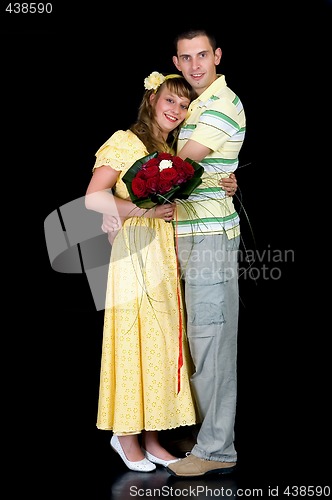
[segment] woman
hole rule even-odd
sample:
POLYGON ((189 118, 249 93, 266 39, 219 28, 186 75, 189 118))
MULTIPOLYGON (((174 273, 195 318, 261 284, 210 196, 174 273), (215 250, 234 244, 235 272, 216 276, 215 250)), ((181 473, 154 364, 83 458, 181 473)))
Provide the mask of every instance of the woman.
MULTIPOLYGON (((168 223, 173 219, 175 204, 158 205, 149 210, 139 208, 130 201, 127 189, 122 177, 135 161, 155 151, 174 152, 174 144, 178 128, 186 116, 190 101, 197 96, 184 78, 179 75, 163 75, 154 71, 145 81, 145 91, 139 110, 137 121, 127 130, 118 130, 97 151, 93 174, 86 193, 86 207, 121 220, 122 229, 111 229, 112 249, 106 296, 97 425, 99 429, 114 431, 110 444, 119 454, 129 469, 148 473, 156 468, 155 464, 166 466, 178 459, 169 453, 158 441, 158 431, 196 424, 196 414, 189 383, 192 368, 184 328, 183 308, 175 247, 173 225, 168 223)), ((227 192, 236 188, 236 177, 222 184, 227 192)))
POLYGON ((129 469, 144 472, 155 470, 157 464, 165 466, 178 459, 161 446, 158 440, 158 431, 196 424, 195 410, 189 383, 191 369, 189 353, 185 335, 179 335, 184 324, 182 300, 174 242, 173 225, 168 223, 173 219, 175 204, 158 205, 150 210, 140 209, 130 201, 127 189, 122 177, 135 161, 154 151, 174 152, 172 145, 177 128, 185 118, 190 101, 195 97, 190 86, 183 77, 176 75, 165 76, 154 71, 145 81, 145 91, 139 110, 137 122, 128 130, 118 130, 97 151, 93 174, 86 193, 86 208, 111 215, 115 213, 119 214, 123 222, 121 229, 113 234, 113 242, 109 269, 105 311, 97 424, 98 429, 114 431, 110 444, 119 454, 129 469), (184 364, 178 364, 180 351, 184 364))

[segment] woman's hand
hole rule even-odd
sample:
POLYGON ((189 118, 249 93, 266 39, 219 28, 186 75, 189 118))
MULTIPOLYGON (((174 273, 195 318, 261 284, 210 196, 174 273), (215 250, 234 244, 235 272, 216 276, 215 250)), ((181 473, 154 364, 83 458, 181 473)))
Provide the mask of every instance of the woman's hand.
POLYGON ((117 231, 121 228, 122 224, 120 217, 116 217, 111 215, 105 214, 103 214, 103 220, 101 228, 103 232, 107 233, 117 231))
POLYGON ((234 173, 230 173, 229 177, 222 178, 219 183, 219 184, 225 191, 228 197, 229 196, 234 196, 238 186, 237 185, 237 181, 236 177, 234 173))
POLYGON ((176 207, 176 203, 166 203, 161 205, 157 205, 151 209, 147 211, 146 215, 144 216, 151 218, 159 218, 169 222, 174 219, 174 212, 176 207))
MULTIPOLYGON (((174 212, 176 207, 176 203, 166 203, 162 205, 157 205, 150 209, 143 211, 142 216, 149 218, 159 218, 169 222, 174 219, 174 212)), ((112 244, 117 234, 121 228, 123 223, 123 220, 119 217, 114 216, 106 214, 103 214, 103 221, 101 227, 102 231, 108 234, 108 238, 111 244, 112 244)))

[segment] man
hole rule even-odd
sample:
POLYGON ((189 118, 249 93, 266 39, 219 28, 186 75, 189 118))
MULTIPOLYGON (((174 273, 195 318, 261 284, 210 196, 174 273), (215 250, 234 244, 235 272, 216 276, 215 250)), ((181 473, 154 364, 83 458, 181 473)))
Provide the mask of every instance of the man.
POLYGON ((234 444, 234 431, 236 407, 238 306, 239 302, 237 270, 237 258, 240 236, 239 218, 231 198, 220 187, 221 178, 226 177, 238 167, 238 155, 244 140, 246 121, 242 103, 233 91, 228 88, 224 75, 216 74, 223 52, 217 47, 215 39, 203 29, 182 33, 176 37, 173 63, 197 92, 198 98, 192 102, 178 138, 178 155, 184 159, 188 157, 201 163, 205 169, 202 185, 189 197, 190 207, 179 204, 176 220, 176 232, 178 239, 178 254, 184 286, 184 291, 187 314, 187 333, 195 370, 191 382, 202 424, 197 436, 197 442, 187 457, 168 466, 167 470, 171 475, 187 477, 216 473, 230 473, 236 467, 237 455, 234 444))

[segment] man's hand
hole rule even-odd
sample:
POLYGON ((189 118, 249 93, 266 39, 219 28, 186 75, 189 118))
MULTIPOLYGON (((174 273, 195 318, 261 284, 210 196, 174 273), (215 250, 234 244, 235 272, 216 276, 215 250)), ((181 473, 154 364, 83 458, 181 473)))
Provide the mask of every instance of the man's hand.
POLYGON ((237 181, 236 177, 234 173, 230 173, 229 177, 222 178, 219 183, 222 188, 223 189, 224 189, 228 197, 229 196, 234 196, 238 186, 237 185, 237 181))

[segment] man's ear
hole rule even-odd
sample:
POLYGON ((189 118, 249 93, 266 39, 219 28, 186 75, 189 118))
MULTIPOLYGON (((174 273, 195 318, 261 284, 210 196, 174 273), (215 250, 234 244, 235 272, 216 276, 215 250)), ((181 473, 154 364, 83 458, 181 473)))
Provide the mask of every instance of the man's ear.
POLYGON ((181 70, 178 63, 178 58, 175 56, 173 56, 172 59, 173 63, 178 70, 181 71, 181 70))
POLYGON ((219 65, 222 55, 222 51, 221 48, 217 48, 215 51, 215 64, 216 66, 219 65))

